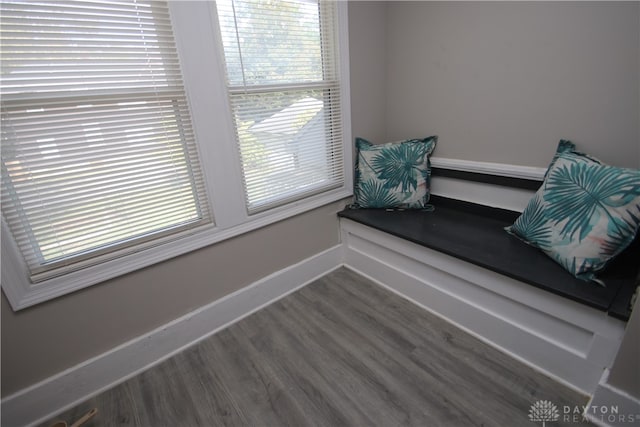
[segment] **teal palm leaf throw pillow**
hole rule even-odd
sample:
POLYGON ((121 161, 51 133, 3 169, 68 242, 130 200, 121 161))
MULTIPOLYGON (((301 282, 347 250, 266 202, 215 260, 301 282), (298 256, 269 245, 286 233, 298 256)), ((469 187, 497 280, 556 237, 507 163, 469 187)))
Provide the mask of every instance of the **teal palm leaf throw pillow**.
POLYGON ((507 231, 517 236, 526 242, 541 249, 576 277, 585 280, 592 280, 602 284, 596 277, 596 273, 601 270, 633 241, 640 227, 640 170, 620 168, 606 165, 594 158, 575 151, 575 146, 567 141, 561 141, 556 154, 545 176, 544 182, 521 215, 507 231))
POLYGON ((427 205, 430 195, 430 156, 434 149, 437 141, 437 135, 422 139, 415 139, 376 145, 362 138, 356 138, 356 147, 357 151, 354 192, 354 205, 363 208, 390 208, 421 209, 427 205))

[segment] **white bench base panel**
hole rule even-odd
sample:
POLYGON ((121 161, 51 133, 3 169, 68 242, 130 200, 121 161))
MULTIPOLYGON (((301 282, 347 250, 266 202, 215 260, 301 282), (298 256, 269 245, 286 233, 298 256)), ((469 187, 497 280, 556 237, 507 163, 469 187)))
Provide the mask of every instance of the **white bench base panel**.
POLYGON ((345 265, 366 276, 398 294, 453 323, 484 341, 573 388, 588 394, 595 391, 604 369, 610 367, 617 352, 624 333, 625 323, 602 312, 472 264, 346 219, 340 219, 345 265))

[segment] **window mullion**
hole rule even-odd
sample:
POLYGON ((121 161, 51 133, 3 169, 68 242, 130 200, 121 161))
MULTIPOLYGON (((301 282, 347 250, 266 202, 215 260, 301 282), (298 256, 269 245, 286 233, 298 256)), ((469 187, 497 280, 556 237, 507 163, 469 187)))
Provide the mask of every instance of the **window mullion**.
POLYGON ((246 222, 248 217, 244 202, 244 190, 239 156, 236 147, 233 123, 225 84, 222 46, 217 29, 215 5, 210 2, 170 2, 169 6, 184 77, 185 87, 192 113, 194 131, 199 142, 200 155, 207 186, 211 209, 218 229, 227 229, 246 222), (203 55, 204 51, 212 54, 203 55))

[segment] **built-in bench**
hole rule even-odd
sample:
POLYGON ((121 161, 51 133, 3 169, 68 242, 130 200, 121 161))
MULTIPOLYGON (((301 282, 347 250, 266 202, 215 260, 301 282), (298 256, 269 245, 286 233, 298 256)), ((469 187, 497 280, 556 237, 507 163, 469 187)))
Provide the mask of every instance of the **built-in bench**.
POLYGON ((621 320, 628 320, 631 312, 631 300, 635 290, 640 256, 640 245, 637 241, 614 261, 599 277, 605 283, 605 287, 574 278, 558 264, 538 249, 530 246, 504 231, 504 227, 511 225, 521 213, 442 197, 434 196, 431 201, 436 208, 433 212, 415 210, 353 209, 347 208, 338 215, 417 244, 452 256, 602 311, 621 320))
POLYGON ((433 212, 416 210, 346 209, 339 213, 346 264, 490 343, 584 392, 593 392, 605 368, 610 367, 617 352, 631 309, 631 301, 637 286, 640 251, 638 239, 600 275, 606 287, 576 279, 541 251, 526 244, 503 230, 512 223, 521 212, 450 198, 461 190, 475 197, 479 194, 501 197, 512 193, 520 206, 540 186, 540 181, 434 168, 433 184, 436 195, 432 196, 433 212))

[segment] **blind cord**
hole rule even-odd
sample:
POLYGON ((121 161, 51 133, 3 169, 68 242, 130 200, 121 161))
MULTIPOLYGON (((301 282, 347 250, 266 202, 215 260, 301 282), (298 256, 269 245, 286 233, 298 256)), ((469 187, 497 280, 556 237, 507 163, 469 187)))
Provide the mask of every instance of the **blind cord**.
POLYGON ((243 57, 238 28, 236 11, 235 6, 235 0, 232 0, 231 3, 233 15, 236 40, 238 48, 239 57, 241 70, 242 71, 243 87, 245 91, 245 95, 247 92, 247 87, 245 74, 245 70, 243 62, 243 57))

